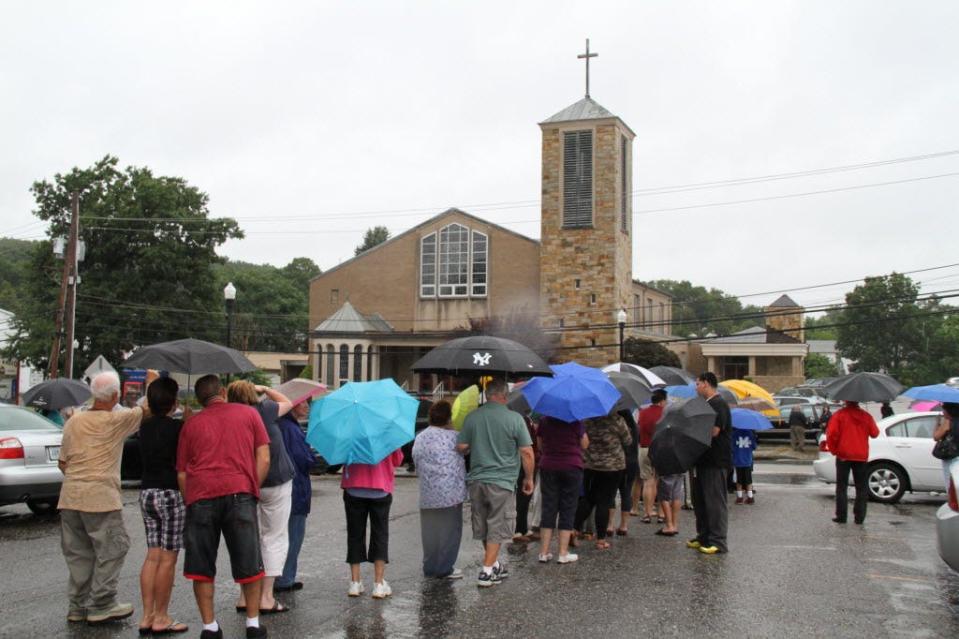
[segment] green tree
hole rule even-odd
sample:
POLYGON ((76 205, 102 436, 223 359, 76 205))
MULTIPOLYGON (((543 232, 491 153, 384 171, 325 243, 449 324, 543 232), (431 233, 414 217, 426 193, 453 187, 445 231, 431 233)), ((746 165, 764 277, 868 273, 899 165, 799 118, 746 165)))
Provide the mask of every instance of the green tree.
POLYGON ((842 312, 841 308, 833 308, 828 310, 822 315, 817 317, 806 316, 804 323, 805 337, 808 340, 812 339, 817 340, 836 340, 838 337, 838 328, 836 325, 842 321, 842 312))
POLYGON ((390 233, 386 226, 376 226, 368 229, 365 233, 363 243, 355 248, 355 257, 366 251, 386 241, 390 238, 390 233))
POLYGON ((710 333, 726 335, 753 326, 764 326, 764 321, 761 308, 751 305, 743 306, 738 299, 714 288, 708 289, 685 280, 679 281, 664 279, 651 282, 651 286, 668 293, 673 297, 672 309, 673 319, 672 334, 680 336, 704 335, 710 333))
POLYGON ((308 297, 310 281, 322 272, 318 265, 311 259, 306 257, 295 257, 288 264, 281 269, 283 273, 292 284, 303 291, 304 295, 308 297))
POLYGON ((34 252, 38 243, 34 241, 5 238, 0 238, 0 309, 12 311, 17 304, 17 297, 28 294, 25 285, 28 279, 34 252))
POLYGON ((659 342, 631 337, 624 339, 624 361, 647 368, 659 365, 680 367, 681 363, 677 355, 659 342))
MULTIPOLYGON (((88 168, 78 168, 35 183, 31 189, 36 201, 35 216, 48 223, 48 237, 66 237, 70 224, 70 192, 80 192, 80 239, 86 243, 86 258, 81 264, 76 314, 76 339, 80 342, 75 369, 80 371, 99 353, 117 365, 134 346, 185 337, 216 338, 223 333, 225 317, 209 309, 222 308, 222 294, 213 276, 213 266, 220 261, 215 251, 227 239, 244 237, 236 222, 229 218, 209 218, 207 195, 178 177, 156 176, 147 167, 118 168, 118 159, 108 155, 88 168)), ((46 366, 53 333, 53 321, 60 278, 60 265, 52 260, 49 242, 41 242, 36 248, 28 284, 35 298, 18 310, 14 328, 16 332, 7 352, 36 365, 46 366)))
POLYGON ((807 379, 832 377, 838 375, 838 367, 826 356, 820 353, 811 353, 806 356, 804 363, 804 374, 807 379))
POLYGON ((841 322, 837 334, 837 348, 843 356, 854 361, 854 370, 871 371, 884 371, 897 378, 903 380, 908 367, 921 359, 922 330, 935 331, 934 322, 926 323, 920 315, 923 309, 916 301, 920 289, 908 276, 893 273, 887 276, 870 277, 845 296, 846 305, 841 312, 841 322))

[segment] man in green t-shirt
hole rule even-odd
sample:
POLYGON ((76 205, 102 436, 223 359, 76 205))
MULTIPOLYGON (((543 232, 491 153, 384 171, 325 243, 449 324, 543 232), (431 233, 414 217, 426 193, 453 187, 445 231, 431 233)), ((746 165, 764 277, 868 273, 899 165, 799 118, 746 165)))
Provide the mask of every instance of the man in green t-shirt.
POLYGON ((508 568, 497 560, 501 543, 512 539, 516 516, 514 491, 521 463, 525 473, 522 489, 525 494, 533 493, 534 459, 531 438, 521 415, 507 408, 508 385, 504 380, 495 379, 486 386, 487 403, 474 411, 467 417, 459 435, 457 448, 461 453, 470 455, 470 470, 468 478, 472 515, 471 520, 474 538, 484 544, 484 562, 476 585, 489 588, 508 576, 508 568))

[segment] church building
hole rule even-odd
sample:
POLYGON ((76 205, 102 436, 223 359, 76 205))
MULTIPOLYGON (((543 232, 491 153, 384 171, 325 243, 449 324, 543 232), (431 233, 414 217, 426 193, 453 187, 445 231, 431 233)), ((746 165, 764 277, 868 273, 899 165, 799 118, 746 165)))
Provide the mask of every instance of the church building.
POLYGON ((346 382, 391 377, 412 389, 429 389, 437 381, 431 376, 418 377, 409 366, 432 348, 470 328, 471 320, 521 318, 539 323, 543 330, 556 335, 556 360, 599 366, 618 360, 621 311, 626 311, 625 335, 662 339, 670 334, 671 297, 633 278, 632 167, 634 133, 625 122, 589 97, 585 97, 538 124, 542 131, 541 232, 538 241, 453 207, 312 279, 310 286, 310 347, 314 378, 336 388, 346 382))

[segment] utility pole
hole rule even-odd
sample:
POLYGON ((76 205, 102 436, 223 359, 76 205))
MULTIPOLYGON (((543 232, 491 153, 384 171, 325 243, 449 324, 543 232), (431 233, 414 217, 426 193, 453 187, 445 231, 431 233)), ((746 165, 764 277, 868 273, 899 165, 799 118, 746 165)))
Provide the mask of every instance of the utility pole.
POLYGON ((59 358, 61 343, 61 336, 65 320, 67 324, 67 356, 65 364, 65 370, 68 376, 72 378, 72 370, 76 289, 76 274, 79 215, 79 193, 73 192, 71 196, 71 221, 61 281, 61 286, 59 295, 54 337, 49 364, 49 378, 56 378, 59 374, 59 358), (69 314, 66 307, 69 303, 69 314))

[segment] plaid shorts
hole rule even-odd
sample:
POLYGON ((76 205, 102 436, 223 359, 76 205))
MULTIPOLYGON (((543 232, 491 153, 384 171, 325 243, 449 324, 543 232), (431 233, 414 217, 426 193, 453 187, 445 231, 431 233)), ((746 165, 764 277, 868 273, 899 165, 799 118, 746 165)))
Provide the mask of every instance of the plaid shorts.
POLYGON ((178 490, 165 489, 145 489, 140 492, 139 503, 145 527, 147 547, 152 548, 158 547, 170 551, 179 551, 183 546, 183 535, 186 513, 186 509, 181 494, 178 490))

